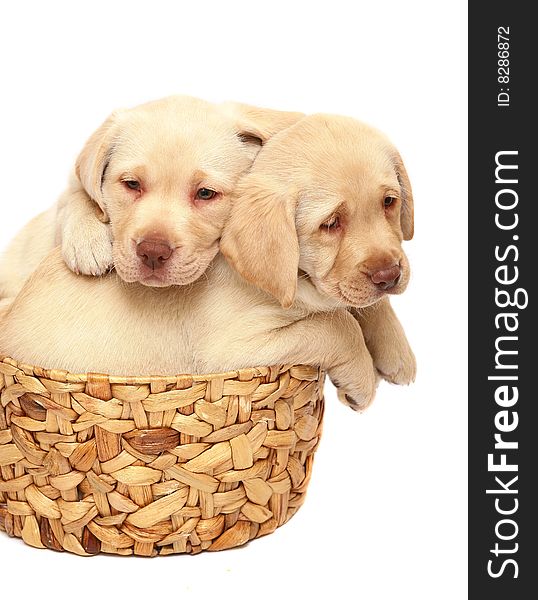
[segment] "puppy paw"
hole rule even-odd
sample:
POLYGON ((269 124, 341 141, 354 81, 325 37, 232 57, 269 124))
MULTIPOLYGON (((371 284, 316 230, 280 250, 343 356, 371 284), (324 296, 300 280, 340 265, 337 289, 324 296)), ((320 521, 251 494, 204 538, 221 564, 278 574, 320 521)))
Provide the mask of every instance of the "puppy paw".
POLYGON ((376 353, 374 357, 374 365, 382 378, 391 383, 399 385, 408 385, 415 381, 417 365, 414 354, 409 344, 405 338, 394 340, 392 344, 384 346, 382 350, 376 353))
POLYGON ((373 401, 375 397, 377 385, 379 381, 379 378, 373 370, 372 373, 362 378, 360 385, 341 387, 337 386, 337 394, 340 401, 347 406, 358 412, 364 411, 373 401))
POLYGON ((95 276, 103 275, 113 267, 113 259, 111 235, 109 225, 93 219, 90 225, 87 221, 82 227, 80 223, 73 227, 66 227, 63 232, 62 241, 62 253, 64 261, 74 273, 95 276))

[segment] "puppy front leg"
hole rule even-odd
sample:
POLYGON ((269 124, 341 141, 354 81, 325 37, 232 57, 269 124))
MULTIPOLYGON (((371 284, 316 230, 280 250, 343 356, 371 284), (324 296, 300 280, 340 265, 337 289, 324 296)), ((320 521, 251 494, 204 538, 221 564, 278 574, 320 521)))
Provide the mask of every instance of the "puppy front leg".
POLYGON ((415 380, 416 372, 416 360, 401 324, 390 304, 389 298, 385 297, 374 305, 365 309, 351 309, 352 314, 357 318, 363 332, 367 348, 372 356, 375 367, 383 378, 392 383, 406 386, 415 380))
POLYGON ((101 211, 97 204, 90 198, 78 180, 72 175, 68 190, 59 198, 58 205, 56 232, 56 242, 61 244, 63 260, 74 273, 97 276, 102 275, 111 269, 113 265, 111 232, 109 225, 101 220, 101 211))
POLYGON ((367 350, 361 328, 352 316, 345 309, 334 313, 318 313, 297 321, 274 332, 272 342, 266 345, 268 353, 266 365, 284 362, 319 365, 328 372, 330 378, 338 389, 338 396, 341 401, 356 410, 363 410, 374 400, 378 379, 370 354, 367 350))

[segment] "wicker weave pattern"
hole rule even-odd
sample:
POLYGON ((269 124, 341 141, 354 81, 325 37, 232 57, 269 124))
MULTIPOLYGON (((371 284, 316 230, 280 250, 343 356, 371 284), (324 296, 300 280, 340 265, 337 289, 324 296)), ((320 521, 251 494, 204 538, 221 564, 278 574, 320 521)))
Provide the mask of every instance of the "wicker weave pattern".
POLYGON ((218 375, 139 378, 116 378, 95 374, 80 376, 60 371, 48 371, 0 358, 0 528, 12 536, 22 537, 27 544, 87 556, 101 552, 128 555, 154 556, 158 554, 191 553, 235 547, 269 533, 287 521, 302 504, 311 473, 313 457, 319 440, 323 411, 323 373, 314 367, 294 366, 248 369, 218 375))

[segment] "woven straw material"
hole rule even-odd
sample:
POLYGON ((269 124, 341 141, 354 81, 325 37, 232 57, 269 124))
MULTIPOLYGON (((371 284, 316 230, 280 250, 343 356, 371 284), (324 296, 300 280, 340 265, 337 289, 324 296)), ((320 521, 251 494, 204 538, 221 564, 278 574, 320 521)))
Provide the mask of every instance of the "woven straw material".
POLYGON ((321 430, 323 411, 323 373, 314 367, 300 366, 263 367, 205 376, 123 378, 97 374, 78 375, 32 367, 0 356, 0 529, 32 546, 76 553, 85 556, 103 553, 149 556, 221 550, 237 546, 269 533, 285 523, 303 503, 321 430))

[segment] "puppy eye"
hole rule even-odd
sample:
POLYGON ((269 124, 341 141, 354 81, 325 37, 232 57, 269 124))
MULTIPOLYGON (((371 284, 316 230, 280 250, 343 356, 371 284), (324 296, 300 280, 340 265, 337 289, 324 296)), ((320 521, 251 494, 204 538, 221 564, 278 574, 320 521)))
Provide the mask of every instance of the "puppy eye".
POLYGON ((196 198, 202 200, 210 200, 214 198, 217 193, 217 192, 208 188, 201 188, 197 191, 196 196, 196 198))
POLYGON ((396 202, 396 198, 394 197, 388 196, 384 198, 384 207, 387 208, 394 204, 396 202))
POLYGON ((123 180, 123 184, 129 189, 131 190, 138 191, 140 190, 140 182, 136 180, 123 180))
POLYGON ((322 224, 320 228, 323 230, 335 230, 339 228, 340 226, 340 219, 338 215, 333 215, 333 216, 323 223, 322 224))

